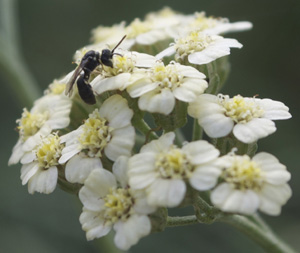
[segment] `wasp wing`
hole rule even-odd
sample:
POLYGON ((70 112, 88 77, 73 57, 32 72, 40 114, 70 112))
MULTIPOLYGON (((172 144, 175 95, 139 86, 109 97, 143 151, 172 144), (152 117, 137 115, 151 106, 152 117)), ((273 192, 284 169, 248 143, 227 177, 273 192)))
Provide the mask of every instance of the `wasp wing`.
POLYGON ((80 74, 83 68, 81 62, 74 71, 73 75, 71 77, 68 82, 67 82, 65 91, 65 95, 71 96, 72 94, 74 84, 77 78, 80 74))

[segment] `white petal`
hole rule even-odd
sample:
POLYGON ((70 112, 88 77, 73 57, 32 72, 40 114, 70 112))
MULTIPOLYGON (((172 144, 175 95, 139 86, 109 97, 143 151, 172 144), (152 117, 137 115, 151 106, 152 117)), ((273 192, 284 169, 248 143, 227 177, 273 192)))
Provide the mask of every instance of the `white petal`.
POLYGON ((211 161, 217 158, 220 154, 219 150, 214 147, 214 146, 203 140, 198 140, 200 141, 195 141, 187 144, 183 146, 182 150, 186 153, 188 154, 190 162, 193 164, 203 164, 207 162, 211 161))
POLYGON ((275 186, 268 184, 262 189, 260 196, 261 201, 259 209, 261 211, 270 215, 279 215, 281 212, 281 206, 285 204, 290 197, 291 197, 292 193, 291 189, 288 184, 286 184, 275 186))
POLYGON ((121 128, 130 124, 131 123, 131 119, 133 115, 133 112, 128 106, 127 100, 123 98, 119 95, 113 95, 105 101, 102 105, 99 110, 101 117, 105 117, 109 122, 109 126, 113 127, 114 128, 121 128))
POLYGON ((159 113, 167 115, 171 113, 174 108, 175 104, 175 98, 173 94, 169 89, 165 88, 161 90, 157 89, 153 91, 151 91, 143 95, 139 98, 138 104, 140 109, 146 111, 153 113, 159 113))
POLYGON ((141 78, 132 84, 127 87, 127 92, 128 92, 130 96, 134 98, 139 97, 144 94, 157 88, 158 84, 154 82, 153 82, 147 78, 141 78))
POLYGON ((248 215, 252 214, 258 209, 259 203, 259 197, 254 192, 249 190, 245 191, 241 191, 232 189, 230 185, 226 183, 223 183, 214 190, 211 195, 211 202, 222 210, 228 212, 236 212, 248 215))
POLYGON ((186 186, 184 182, 185 181, 179 180, 158 179, 147 189, 148 195, 148 202, 149 204, 154 206, 169 207, 175 207, 179 205, 182 201, 185 195, 186 191, 186 186))
POLYGON ((286 170, 286 166, 280 163, 276 157, 268 153, 262 152, 260 152, 253 157, 252 160, 258 164, 258 165, 264 173, 265 175, 265 181, 271 184, 273 184, 278 185, 283 184, 290 180, 291 174, 286 170))
POLYGON ((81 150, 81 149, 80 145, 76 144, 68 146, 67 146, 63 149, 62 154, 62 155, 59 160, 58 162, 61 164, 63 164, 73 157, 74 155, 78 154, 81 150))
POLYGON ((57 167, 54 166, 47 169, 48 170, 40 169, 32 176, 28 182, 28 190, 30 194, 32 194, 36 191, 37 192, 48 194, 53 192, 56 187, 58 175, 58 172, 57 167))
POLYGON ((26 164, 22 166, 21 171, 21 175, 20 177, 22 181, 22 185, 24 185, 28 182, 31 177, 35 175, 39 168, 39 166, 37 162, 34 163, 26 164))
POLYGON ((279 120, 288 119, 292 117, 290 113, 288 112, 289 110, 290 109, 281 102, 268 99, 255 99, 255 101, 259 103, 260 107, 262 107, 264 111, 264 113, 263 117, 268 119, 275 120, 279 120))
POLYGON ((241 21, 239 22, 231 23, 227 23, 217 24, 214 28, 208 29, 205 30, 205 33, 208 34, 222 34, 232 32, 242 31, 251 29, 253 26, 251 22, 245 21, 241 21))
POLYGON ((135 60, 135 66, 141 68, 149 68, 153 66, 153 65, 157 60, 154 56, 144 53, 139 53, 134 51, 130 52, 130 53, 135 60))
POLYGON ((191 78, 189 78, 177 88, 173 90, 173 93, 175 97, 179 100, 186 102, 191 102, 195 100, 199 95, 203 94, 204 90, 206 89, 208 85, 206 81, 201 79, 191 78))
POLYGON ((172 47, 169 47, 162 51, 154 57, 158 58, 156 59, 161 59, 167 56, 171 56, 171 55, 175 54, 176 50, 175 50, 174 46, 170 46, 172 47))
POLYGON ((215 186, 222 171, 221 169, 213 166, 207 165, 203 165, 205 166, 200 166, 196 168, 189 181, 192 187, 200 191, 203 191, 211 189, 215 186))
POLYGON ((198 97, 196 101, 191 103, 188 107, 188 112, 192 117, 197 118, 199 123, 203 128, 207 135, 213 138, 217 138, 226 136, 230 133, 234 125, 233 120, 229 117, 224 116, 224 109, 218 102, 218 97, 213 95, 207 94, 203 94, 198 97))
POLYGON ((128 184, 128 178, 127 174, 128 168, 128 162, 129 158, 125 156, 120 156, 115 162, 113 165, 112 169, 113 173, 115 176, 117 180, 117 181, 121 183, 122 188, 126 188, 126 187, 128 184))
POLYGON ((79 197, 85 208, 86 208, 92 211, 101 211, 103 207, 104 203, 103 199, 100 199, 105 196, 109 193, 109 189, 116 187, 117 185, 116 179, 112 173, 104 169, 94 169, 90 174, 86 180, 84 185, 79 192, 79 197))
POLYGON ((200 65, 209 63, 219 58, 230 54, 230 47, 242 48, 241 47, 243 46, 237 40, 233 39, 218 39, 218 40, 211 44, 206 48, 202 51, 193 53, 188 56, 188 59, 190 63, 196 64, 200 65))
POLYGON ((84 209, 80 216, 79 220, 82 225, 82 229, 87 232, 86 233, 87 240, 93 240, 93 239, 102 237, 106 235, 110 232, 111 228, 111 226, 107 226, 107 224, 103 218, 99 216, 99 213, 90 211, 85 209, 84 209))
POLYGON ((94 91, 99 95, 106 91, 115 90, 124 90, 126 87, 131 75, 130 73, 122 73, 112 77, 104 78, 100 75, 95 78, 91 83, 91 87, 92 86, 94 91))
POLYGON ((233 131, 234 136, 239 140, 245 143, 252 143, 256 141, 261 138, 265 137, 275 132, 276 128, 274 122, 268 119, 260 118, 255 118, 250 121, 244 124, 240 123, 234 126, 233 131))
POLYGON ((128 168, 129 183, 132 188, 135 189, 143 189, 147 187, 153 183, 156 179, 156 172, 154 171, 155 167, 155 159, 156 155, 152 153, 142 153, 144 154, 139 154, 135 155, 129 159, 128 168))
POLYGON ((205 79, 206 77, 206 76, 195 68, 190 66, 180 65, 180 71, 177 73, 185 77, 198 79, 200 81, 201 79, 205 79))
POLYGON ((82 154, 78 154, 80 155, 76 155, 70 159, 66 166, 65 171, 65 175, 67 180, 72 183, 79 183, 83 184, 85 180, 89 175, 92 170, 99 168, 103 168, 101 161, 99 158, 94 158, 86 157, 82 154))
POLYGON ((104 150, 105 155, 111 160, 114 161, 120 156, 130 156, 131 154, 132 149, 134 145, 135 139, 135 131, 134 127, 133 127, 129 125, 129 126, 118 129, 113 130, 112 133, 113 137, 112 138, 107 145, 104 150))
POLYGON ((145 191, 132 191, 132 194, 135 200, 134 206, 133 207, 136 213, 143 214, 148 214, 153 213, 156 209, 156 207, 151 206, 148 204, 145 191))
POLYGON ((136 244, 139 240, 141 238, 149 234, 151 230, 151 224, 150 220, 147 216, 131 215, 131 216, 128 220, 124 222, 120 221, 115 224, 113 229, 117 232, 115 236, 114 241, 117 247, 123 250, 128 250, 131 246, 136 244))
POLYGON ((46 124, 44 124, 38 132, 34 135, 30 137, 24 142, 22 147, 23 151, 27 152, 31 151, 40 143, 41 137, 42 137, 46 136, 50 134, 52 130, 50 126, 46 124))
POLYGON ((172 131, 161 136, 158 140, 154 140, 149 143, 145 145, 141 148, 140 153, 150 152, 159 153, 163 152, 164 151, 169 148, 173 144, 175 137, 175 135, 172 131))
POLYGON ((23 142, 19 139, 16 144, 13 148, 12 153, 9 159, 8 163, 9 167, 10 165, 17 164, 20 160, 24 154, 25 153, 22 148, 23 144, 23 142))
POLYGON ((25 154, 22 158, 20 162, 23 164, 27 164, 32 162, 34 161, 36 157, 36 153, 32 151, 33 152, 29 152, 25 153, 25 154))
POLYGON ((150 30, 149 32, 143 33, 137 36, 136 39, 137 43, 144 45, 151 45, 157 42, 158 41, 166 39, 168 37, 166 33, 162 30, 150 30))

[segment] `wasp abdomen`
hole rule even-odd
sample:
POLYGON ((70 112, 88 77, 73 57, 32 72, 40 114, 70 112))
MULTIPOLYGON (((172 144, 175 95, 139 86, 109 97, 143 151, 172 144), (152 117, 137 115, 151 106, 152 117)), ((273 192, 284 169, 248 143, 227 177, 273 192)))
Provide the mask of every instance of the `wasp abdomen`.
POLYGON ((78 92, 81 98, 85 103, 90 104, 92 105, 96 103, 96 99, 92 88, 90 84, 85 80, 85 75, 83 74, 78 78, 77 82, 78 92))

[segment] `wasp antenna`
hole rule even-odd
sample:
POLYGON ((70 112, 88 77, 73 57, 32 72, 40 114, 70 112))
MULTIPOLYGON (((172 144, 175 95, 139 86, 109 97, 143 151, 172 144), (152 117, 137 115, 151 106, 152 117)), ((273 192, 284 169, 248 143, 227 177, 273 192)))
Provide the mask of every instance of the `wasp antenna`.
POLYGON ((123 37, 119 42, 114 48, 111 52, 113 55, 115 50, 120 44, 121 44, 126 37, 128 35, 124 35, 123 37))

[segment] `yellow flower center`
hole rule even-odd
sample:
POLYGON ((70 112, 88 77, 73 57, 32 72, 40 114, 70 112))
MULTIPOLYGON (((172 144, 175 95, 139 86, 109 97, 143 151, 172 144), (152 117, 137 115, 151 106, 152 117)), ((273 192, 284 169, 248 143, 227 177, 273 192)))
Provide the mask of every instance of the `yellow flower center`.
POLYGON ((152 28, 151 22, 147 22, 147 21, 142 22, 140 19, 136 18, 126 27, 125 32, 126 30, 125 34, 127 34, 127 38, 130 39, 135 38, 139 35, 147 32, 151 30, 152 28))
POLYGON ((59 95, 63 93, 66 87, 66 84, 57 82, 58 81, 54 81, 51 85, 50 83, 49 89, 50 93, 54 94, 55 95, 59 95))
POLYGON ((58 160, 60 157, 63 146, 60 142, 59 136, 56 134, 50 134, 50 135, 43 139, 41 144, 39 146, 36 151, 36 155, 38 163, 40 168, 48 169, 50 167, 58 165, 58 160))
POLYGON ((168 179, 186 179, 190 178, 191 175, 194 170, 194 168, 190 163, 186 155, 187 154, 182 153, 182 151, 174 146, 173 147, 167 151, 159 154, 158 154, 156 158, 155 167, 156 171, 160 174, 161 178, 168 179))
POLYGON ((130 189, 125 189, 121 188, 115 189, 116 188, 111 188, 109 194, 105 196, 104 200, 105 202, 105 206, 104 215, 105 221, 109 223, 108 225, 114 224, 115 223, 120 220, 125 221, 129 218, 132 213, 132 207, 134 204, 134 200, 131 193, 130 189))
POLYGON ((153 82, 158 82, 160 88, 168 88, 172 90, 178 87, 183 81, 184 76, 178 74, 177 66, 174 64, 170 64, 166 66, 161 62, 158 62, 152 69, 152 73, 151 78, 153 82))
POLYGON ((133 70, 135 66, 135 62, 133 58, 131 57, 124 56, 118 55, 114 55, 112 60, 113 62, 113 68, 107 66, 103 66, 104 71, 103 75, 106 77, 116 76, 117 75, 121 73, 131 73, 133 70))
POLYGON ((257 118, 261 117, 264 113, 263 109, 259 107, 260 106, 256 104, 254 98, 252 101, 246 100, 241 96, 239 95, 236 96, 231 99, 227 96, 221 96, 220 94, 219 98, 220 104, 224 107, 225 111, 225 115, 231 118, 237 123, 246 123, 253 119, 253 118, 257 118))
POLYGON ((103 149, 105 148, 112 137, 111 132, 113 130, 112 128, 108 126, 108 121, 105 119, 100 117, 98 110, 96 109, 93 113, 89 115, 89 117, 85 122, 83 126, 83 133, 79 136, 79 140, 82 146, 82 150, 87 150, 87 154, 91 157, 101 157, 103 149))
POLYGON ((20 131, 20 135, 23 141, 25 141, 30 137, 37 133, 44 124, 48 118, 48 112, 46 111, 42 113, 31 113, 25 108, 23 111, 21 119, 17 119, 17 123, 19 123, 18 130, 20 131))
POLYGON ((204 50, 207 46, 213 42, 213 39, 209 35, 202 33, 199 31, 193 31, 186 37, 177 39, 175 45, 176 54, 175 57, 176 60, 182 59, 189 55, 190 54, 204 50))
POLYGON ((244 156, 240 157, 236 157, 231 167, 225 169, 222 175, 226 182, 230 183, 235 189, 242 190, 242 191, 246 190, 250 190, 259 191, 261 188, 264 180, 264 176, 263 173, 260 168, 255 162, 251 161, 249 157, 247 156, 244 156))
POLYGON ((196 13, 196 16, 194 20, 190 23, 190 27, 193 29, 198 29, 196 30, 202 31, 208 29, 213 28, 219 23, 228 23, 228 20, 224 18, 218 18, 210 17, 206 17, 205 12, 199 12, 201 13, 196 13))

